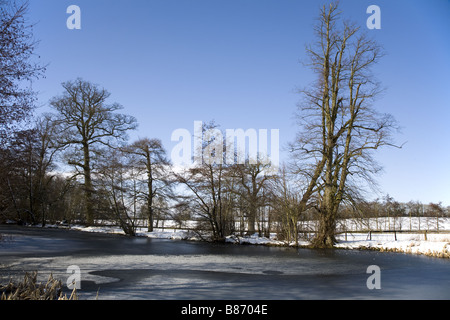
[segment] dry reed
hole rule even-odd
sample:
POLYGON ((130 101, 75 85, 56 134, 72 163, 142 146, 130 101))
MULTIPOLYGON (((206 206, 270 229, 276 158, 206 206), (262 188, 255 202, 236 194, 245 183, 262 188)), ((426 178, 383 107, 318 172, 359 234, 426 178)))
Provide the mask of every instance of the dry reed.
POLYGON ((69 297, 68 297, 62 293, 62 281, 54 279, 51 273, 46 283, 37 283, 37 272, 35 271, 30 273, 26 272, 23 281, 18 283, 11 281, 6 285, 0 287, 0 300, 78 300, 78 298, 75 287, 74 289, 69 297))

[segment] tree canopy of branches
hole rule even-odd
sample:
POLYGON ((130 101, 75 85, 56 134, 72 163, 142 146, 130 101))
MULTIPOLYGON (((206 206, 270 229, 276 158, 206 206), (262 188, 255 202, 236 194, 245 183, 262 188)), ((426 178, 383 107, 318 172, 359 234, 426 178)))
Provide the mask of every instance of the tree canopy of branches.
POLYGON ((248 160, 243 164, 235 164, 232 169, 233 173, 238 179, 240 183, 237 190, 244 203, 244 210, 246 211, 247 219, 247 232, 251 235, 255 233, 255 226, 258 209, 267 205, 268 205, 268 197, 263 196, 263 193, 268 181, 273 178, 274 175, 265 173, 265 169, 271 168, 269 163, 258 161, 254 164, 250 164, 248 160))
POLYGON ((380 91, 380 83, 375 80, 372 69, 383 55, 382 48, 356 25, 341 19, 341 13, 336 2, 327 6, 323 6, 315 30, 316 42, 306 48, 309 58, 309 66, 317 77, 317 81, 308 88, 301 91, 303 97, 298 118, 301 129, 292 147, 297 163, 296 170, 305 180, 305 189, 300 205, 303 212, 309 205, 313 205, 319 213, 320 226, 314 243, 319 247, 331 247, 335 242, 336 216, 341 202, 352 198, 352 193, 356 192, 363 182, 371 181, 374 174, 381 168, 374 160, 373 151, 383 146, 392 145, 391 132, 396 126, 395 121, 390 114, 381 114, 371 106, 380 91))
POLYGON ((227 236, 231 234, 234 228, 234 221, 231 215, 231 207, 228 201, 227 194, 229 196, 226 183, 230 165, 222 163, 227 149, 223 148, 223 141, 216 141, 216 137, 215 133, 221 133, 214 122, 207 124, 203 124, 202 131, 202 145, 199 147, 203 156, 201 160, 196 162, 194 166, 185 168, 182 171, 175 174, 177 182, 186 187, 187 193, 181 197, 192 203, 193 207, 212 232, 212 239, 215 241, 222 240, 227 236))
POLYGON ((42 169, 43 163, 39 163, 39 131, 34 129, 29 130, 23 128, 23 124, 32 119, 36 95, 31 87, 32 81, 41 78, 46 68, 36 62, 34 55, 37 44, 33 37, 33 25, 27 20, 28 6, 28 1, 23 2, 0 0, 0 182, 0 212, 2 216, 14 212, 19 222, 27 218, 35 219, 35 214, 37 195, 35 174, 39 171, 38 166, 42 169))
POLYGON ((153 231, 155 206, 157 197, 172 197, 172 190, 170 186, 169 167, 170 163, 166 156, 166 152, 163 147, 161 140, 157 139, 153 139, 143 138, 144 139, 139 139, 125 148, 126 152, 132 156, 133 165, 141 171, 143 176, 142 180, 146 187, 142 193, 146 203, 145 210, 147 217, 147 229, 149 233, 153 231))
POLYGON ((87 224, 93 224, 94 220, 93 195, 94 189, 92 179, 92 172, 96 154, 100 153, 102 148, 112 148, 117 147, 117 143, 125 139, 127 131, 135 129, 137 125, 134 117, 118 113, 122 108, 118 103, 106 104, 110 94, 107 90, 89 82, 79 78, 74 81, 66 82, 62 84, 64 91, 62 95, 52 99, 50 104, 56 112, 55 124, 58 128, 57 143, 60 147, 67 148, 67 155, 68 164, 73 165, 84 178, 84 186, 87 224))
POLYGON ((27 20, 26 16, 28 8, 28 2, 24 2, 19 4, 15 1, 8 1, 0 0, 0 139, 3 140, 7 138, 20 122, 27 119, 31 114, 34 107, 35 97, 35 93, 31 88, 31 80, 41 78, 45 69, 46 68, 32 60, 36 48, 37 42, 33 39, 32 26, 27 20))

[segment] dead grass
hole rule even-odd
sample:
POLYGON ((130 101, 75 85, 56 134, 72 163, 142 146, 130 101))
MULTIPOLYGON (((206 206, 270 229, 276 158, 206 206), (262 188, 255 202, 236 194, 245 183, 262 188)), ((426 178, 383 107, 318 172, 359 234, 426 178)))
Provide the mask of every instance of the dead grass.
POLYGON ((75 288, 69 297, 68 297, 62 293, 62 282, 53 278, 51 273, 46 283, 37 283, 37 271, 29 273, 26 273, 22 282, 16 283, 10 281, 6 286, 0 286, 0 294, 1 292, 0 300, 79 300, 75 288))

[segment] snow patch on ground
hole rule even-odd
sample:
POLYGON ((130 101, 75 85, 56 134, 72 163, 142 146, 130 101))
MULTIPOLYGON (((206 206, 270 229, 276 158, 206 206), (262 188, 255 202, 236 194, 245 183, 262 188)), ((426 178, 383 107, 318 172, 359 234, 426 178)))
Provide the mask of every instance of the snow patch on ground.
POLYGON ((370 249, 382 251, 401 252, 415 254, 419 254, 436 257, 446 258, 450 258, 450 234, 446 233, 440 233, 428 234, 425 241, 425 234, 405 233, 397 233, 396 237, 393 233, 380 233, 378 234, 372 234, 370 241, 368 234, 361 234, 347 235, 347 241, 342 239, 344 235, 338 237, 339 242, 334 247, 348 249, 370 249))
MULTIPOLYGON (((369 234, 359 233, 351 233, 351 231, 345 235, 341 234, 337 236, 338 242, 334 247, 344 249, 367 249, 383 251, 401 252, 415 254, 419 254, 436 257, 446 258, 450 258, 450 233, 428 233, 425 237, 425 234, 409 233, 373 233, 369 239, 369 234)), ((149 232, 144 228, 138 228, 136 235, 142 237, 177 240, 181 240, 200 241, 201 239, 197 234, 189 230, 171 229, 166 228, 162 229, 155 228, 154 232, 149 232)), ((243 236, 233 235, 229 236, 224 240, 228 243, 241 244, 282 246, 294 246, 296 243, 288 243, 276 239, 276 235, 272 233, 270 237, 261 237, 256 233, 249 236, 243 236)), ((96 226, 86 227, 78 225, 74 225, 67 228, 85 232, 94 232, 126 235, 119 227, 109 226, 96 226)), ((311 242, 304 240, 299 240, 299 246, 308 246, 311 242)), ((54 224, 47 227, 59 227, 54 224)))

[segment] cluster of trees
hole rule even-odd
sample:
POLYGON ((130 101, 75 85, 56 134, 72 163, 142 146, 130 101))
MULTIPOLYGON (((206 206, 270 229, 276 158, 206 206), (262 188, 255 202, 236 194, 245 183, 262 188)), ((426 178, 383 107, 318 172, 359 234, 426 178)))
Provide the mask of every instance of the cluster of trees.
POLYGON ((410 201, 406 203, 398 202, 388 194, 382 198, 362 204, 360 210, 364 210, 364 217, 368 218, 375 217, 443 217, 450 216, 450 207, 443 206, 441 202, 435 203, 424 204, 419 201, 410 201))
MULTIPOLYGON (((160 140, 147 138, 129 141, 126 133, 137 128, 137 121, 134 117, 121 113, 122 105, 109 102, 110 93, 100 86, 79 78, 62 84, 62 93, 49 101, 54 112, 34 117, 32 112, 35 95, 31 88, 31 81, 42 77, 45 67, 31 61, 36 44, 32 37, 32 28, 25 18, 27 5, 0 1, 0 140, 0 221, 12 220, 35 224, 60 221, 76 221, 91 225, 100 219, 115 220, 127 234, 135 235, 137 218, 145 218, 150 232, 162 216, 181 221, 196 219, 201 230, 209 230, 212 239, 219 240, 235 232, 260 233, 278 232, 284 239, 297 241, 302 220, 318 220, 318 228, 314 243, 318 248, 334 245, 337 219, 342 217, 379 214, 381 206, 388 214, 397 214, 400 207, 390 200, 382 206, 364 201, 362 190, 374 183, 373 177, 380 169, 372 153, 382 146, 392 146, 391 136, 396 127, 395 121, 389 114, 380 114, 372 105, 381 88, 372 73, 372 68, 383 55, 381 47, 354 24, 343 20, 335 2, 322 8, 315 31, 317 41, 307 47, 308 65, 317 77, 315 82, 301 91, 303 99, 299 107, 299 133, 291 145, 291 160, 274 173, 265 159, 237 164, 229 164, 204 161, 183 169, 174 169, 160 140)), ((214 138, 204 136, 201 154, 211 153, 212 158, 217 158, 214 138)), ((213 123, 203 125, 203 133, 219 127, 213 123)), ((227 148, 225 144, 221 150, 225 159, 227 148)))
MULTIPOLYGON (((144 210, 151 220, 154 208, 153 201, 165 193, 164 165, 168 164, 161 142, 156 139, 140 139, 130 144, 126 143, 127 132, 137 127, 136 119, 118 112, 122 107, 116 103, 108 104, 107 100, 110 94, 103 88, 81 79, 63 83, 64 93, 52 99, 50 103, 56 113, 43 114, 36 121, 36 126, 30 129, 13 131, 3 153, 5 169, 2 177, 6 182, 2 193, 4 206, 2 212, 3 218, 10 217, 13 211, 17 220, 45 224, 48 219, 80 220, 89 225, 94 224, 95 219, 114 217, 129 235, 134 233, 133 218, 138 216, 138 210, 144 210), (56 172, 57 160, 69 168, 66 174, 56 172), (145 207, 137 206, 145 198, 145 207)), ((153 223, 149 221, 149 232, 153 223)))
MULTIPOLYGON (((355 206, 343 206, 340 211, 339 217, 342 219, 358 219, 362 222, 369 219, 374 219, 376 223, 375 225, 375 229, 380 230, 391 230, 396 229, 395 225, 396 221, 405 221, 405 219, 396 219, 399 218, 409 218, 410 225, 404 226, 404 229, 415 230, 411 223, 413 218, 434 218, 424 220, 431 220, 450 217, 450 207, 443 206, 442 203, 434 203, 424 204, 419 201, 410 201, 406 203, 402 203, 397 201, 388 194, 386 196, 370 201, 361 202, 355 206), (379 218, 386 223, 384 225, 378 224, 377 219, 379 218)), ((437 222, 437 227, 431 228, 439 230, 438 224, 437 222)))
MULTIPOLYGON (((105 89, 81 79, 63 83, 63 94, 52 99, 50 103, 55 112, 41 115, 32 129, 14 131, 2 153, 4 169, 1 213, 2 220, 11 219, 34 224, 65 220, 76 221, 91 225, 98 219, 114 220, 130 235, 135 234, 137 218, 146 217, 149 231, 153 231, 155 217, 170 215, 175 219, 197 218, 201 229, 211 230, 213 240, 222 239, 235 231, 235 222, 237 218, 244 222, 249 233, 254 233, 258 212, 268 205, 269 197, 273 193, 269 187, 275 177, 264 172, 269 164, 260 162, 231 165, 211 163, 204 161, 196 166, 174 171, 160 140, 144 138, 128 143, 126 132, 136 128, 137 122, 133 117, 119 113, 120 105, 107 103, 109 94, 105 89), (66 169, 64 174, 57 170, 57 162, 66 169)), ((207 149, 212 142, 205 139, 202 148, 207 149)), ((204 132, 216 125, 210 124, 203 127, 204 132)))

